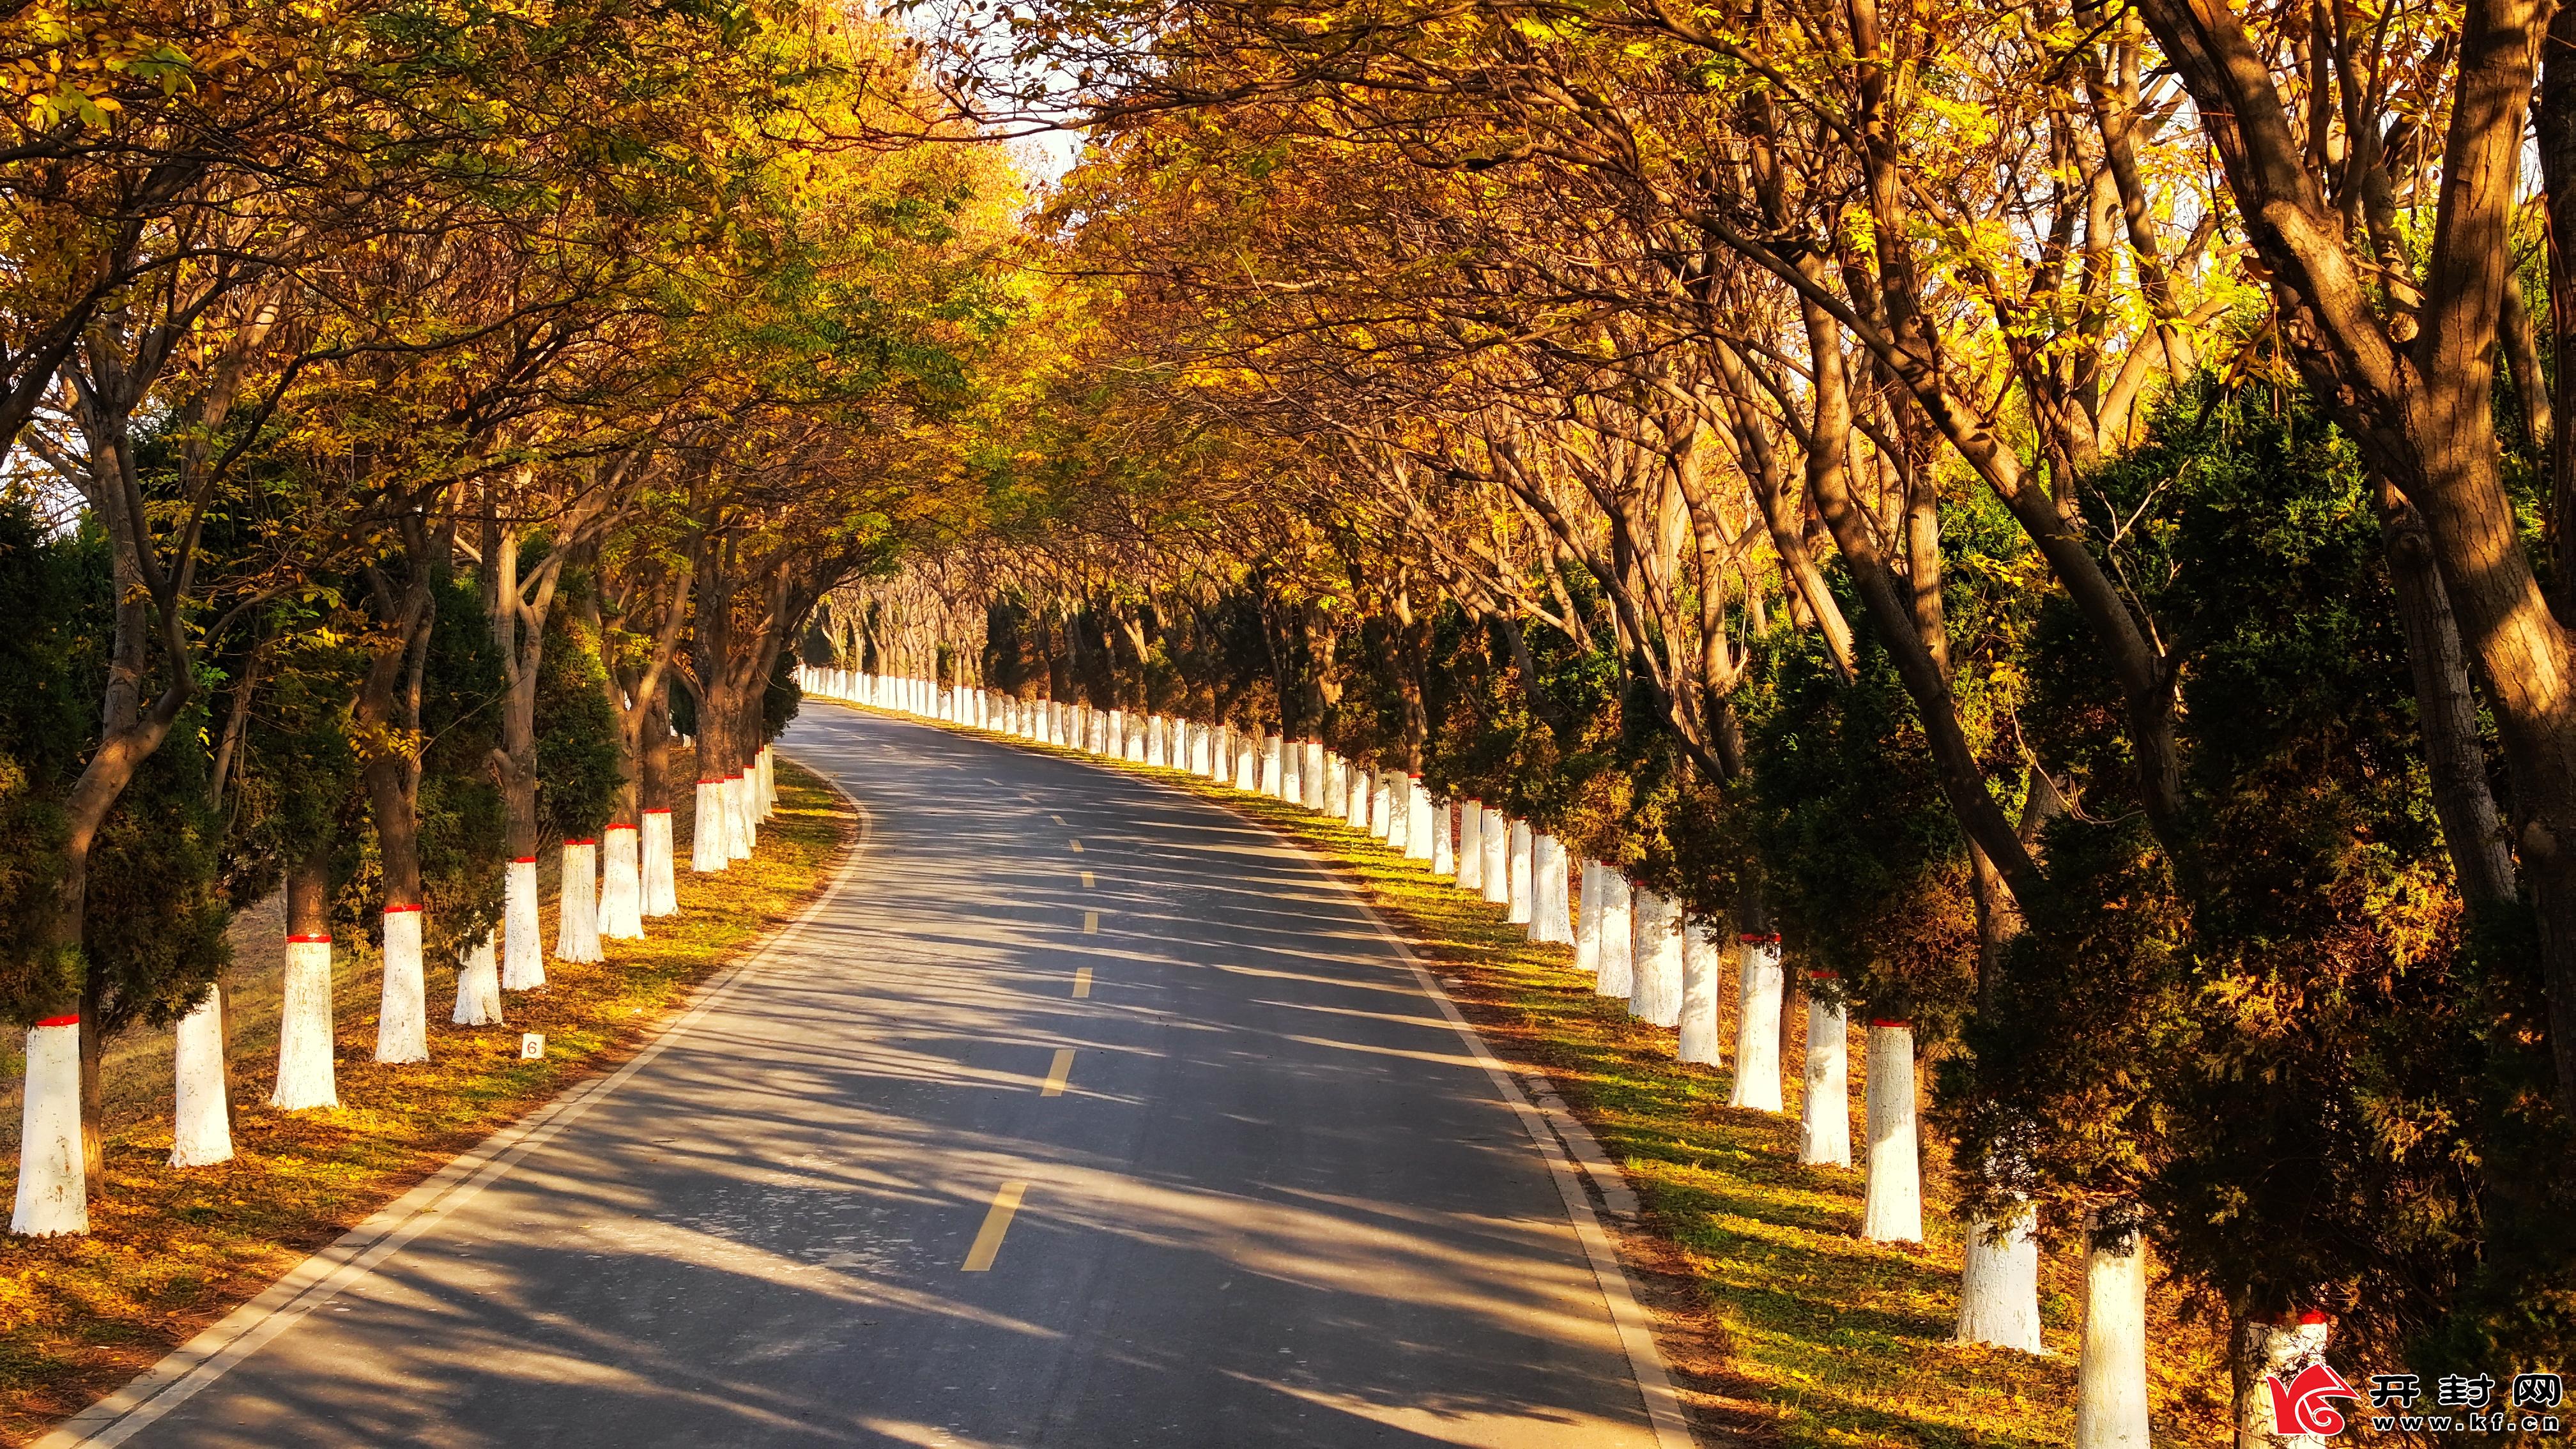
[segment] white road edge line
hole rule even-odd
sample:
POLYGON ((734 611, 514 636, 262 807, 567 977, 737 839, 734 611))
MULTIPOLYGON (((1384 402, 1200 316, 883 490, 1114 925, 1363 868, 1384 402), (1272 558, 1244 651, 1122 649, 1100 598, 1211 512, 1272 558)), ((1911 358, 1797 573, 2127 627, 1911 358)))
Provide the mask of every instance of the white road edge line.
POLYGON ((613 1074, 576 1085, 516 1124, 503 1128, 300 1264, 264 1291, 191 1339, 126 1386, 70 1418, 36 1441, 32 1449, 118 1446, 193 1397, 306 1315, 365 1280, 374 1268, 442 1218, 462 1206, 616 1090, 683 1036, 848 888, 872 841, 872 816, 839 782, 818 770, 814 773, 851 805, 858 819, 858 836, 834 877, 816 899, 749 957, 699 986, 691 1003, 613 1074))
MULTIPOLYGON (((1105 771, 1158 791, 1214 805, 1286 847, 1354 905, 1396 951, 1515 1113, 1545 1161, 1593 1270, 1642 1399, 1659 1449, 1698 1449, 1645 1312, 1573 1164, 1544 1117, 1401 936, 1395 933, 1364 896, 1300 845, 1230 806, 1229 802, 1185 791, 1149 775, 1119 769, 1105 771)), ((1013 748, 1018 740, 959 727, 949 732, 1013 748)), ((1057 755, 1077 765, 1104 768, 1089 757, 1067 753, 1057 755)), ((942 729, 944 721, 906 720, 942 729)))

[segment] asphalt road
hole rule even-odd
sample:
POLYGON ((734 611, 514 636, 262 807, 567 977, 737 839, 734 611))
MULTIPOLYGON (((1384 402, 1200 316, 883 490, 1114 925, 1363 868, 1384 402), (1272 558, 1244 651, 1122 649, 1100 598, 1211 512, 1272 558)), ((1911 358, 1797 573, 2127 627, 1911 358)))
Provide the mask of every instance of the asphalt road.
POLYGON ((138 1445, 1585 1446, 1653 1445, 1641 1394, 1556 1185, 1514 1111, 1370 920, 1298 854, 1218 808, 1115 772, 817 702, 782 742, 788 754, 841 780, 871 815, 865 853, 820 910, 663 1050, 482 1188, 126 1441, 138 1445))

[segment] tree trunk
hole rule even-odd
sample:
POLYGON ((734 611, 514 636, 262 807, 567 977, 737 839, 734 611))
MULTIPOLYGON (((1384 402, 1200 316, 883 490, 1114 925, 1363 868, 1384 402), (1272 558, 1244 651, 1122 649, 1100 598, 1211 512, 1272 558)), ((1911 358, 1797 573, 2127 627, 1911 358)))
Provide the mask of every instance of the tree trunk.
MULTIPOLYGON (((368 810, 376 822, 376 860, 384 873, 384 992, 376 1021, 376 1061, 423 1062, 428 1059, 428 1009, 419 950, 424 902, 420 888, 420 756, 409 748, 378 747, 360 763, 368 810)), ((376 604, 395 634, 368 662, 355 711, 365 740, 416 740, 420 735, 420 691, 435 614, 430 606, 429 550, 412 538, 412 568, 399 593, 380 576, 373 581, 376 604)))
POLYGON ((337 1107, 330 901, 332 844, 327 838, 315 841, 304 857, 292 864, 286 878, 286 934, 277 1071, 270 1104, 282 1110, 337 1107))
POLYGON ((2376 485, 2383 543, 2405 636, 2433 800, 2464 899, 2473 910, 2490 910, 2516 900, 2515 868, 2489 780, 2471 684, 2452 610, 2433 560, 2431 544, 2413 508, 2384 480, 2376 485))
MULTIPOLYGON (((2554 362, 2555 416, 2576 419, 2576 6, 2561 6, 2552 17, 2533 111, 2533 129, 2544 183, 2547 222, 2541 229, 2547 248, 2549 295, 2549 341, 2554 362)), ((2553 428, 2547 443, 2551 504, 2546 522, 2551 562, 2551 601, 2561 622, 2576 622, 2576 530, 2576 442, 2567 429, 2553 428)))

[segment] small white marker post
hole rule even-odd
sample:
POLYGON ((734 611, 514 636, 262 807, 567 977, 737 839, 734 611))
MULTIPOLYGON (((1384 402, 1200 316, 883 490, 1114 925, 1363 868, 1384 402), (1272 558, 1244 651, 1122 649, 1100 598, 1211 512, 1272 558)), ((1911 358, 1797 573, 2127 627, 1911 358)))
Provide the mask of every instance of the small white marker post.
POLYGON ((519 1055, 521 1060, 535 1060, 543 1058, 545 1051, 545 1036, 541 1033, 527 1032, 522 1034, 521 1046, 519 1055))

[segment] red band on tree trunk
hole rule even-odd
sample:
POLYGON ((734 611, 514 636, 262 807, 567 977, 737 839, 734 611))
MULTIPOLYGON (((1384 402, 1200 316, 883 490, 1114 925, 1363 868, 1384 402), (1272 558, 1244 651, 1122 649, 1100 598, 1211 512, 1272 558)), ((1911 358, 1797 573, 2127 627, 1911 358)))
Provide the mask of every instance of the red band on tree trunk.
POLYGON ((1771 934, 1741 934, 1739 940, 1741 944, 1777 944, 1781 938, 1776 932, 1771 934))
POLYGON ((594 846, 597 842, 593 839, 567 839, 562 843, 567 847, 587 847, 594 846))
POLYGON ((333 938, 328 934, 291 934, 285 937, 287 944, 329 944, 333 938))
POLYGON ((389 904, 383 908, 383 914, 417 913, 425 909, 419 904, 389 904))
POLYGON ((525 864, 535 864, 538 858, 534 856, 514 858, 514 863, 525 864))
POLYGON ((1875 1028, 1898 1029, 1910 1030, 1910 1022, 1903 1019, 1872 1019, 1871 1026, 1875 1028))
POLYGON ((657 808, 653 809, 648 809, 642 812, 646 816, 656 815, 668 815, 672 813, 670 809, 666 808, 657 808))
POLYGON ((700 778, 697 783, 701 786, 714 785, 719 785, 725 782, 721 779, 717 778, 700 778))
POLYGON ((38 1028, 72 1026, 76 1026, 80 1019, 77 1013, 40 1019, 33 1024, 38 1028))

